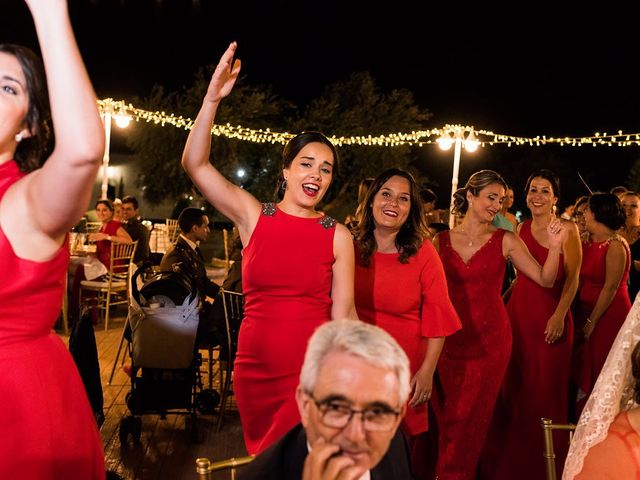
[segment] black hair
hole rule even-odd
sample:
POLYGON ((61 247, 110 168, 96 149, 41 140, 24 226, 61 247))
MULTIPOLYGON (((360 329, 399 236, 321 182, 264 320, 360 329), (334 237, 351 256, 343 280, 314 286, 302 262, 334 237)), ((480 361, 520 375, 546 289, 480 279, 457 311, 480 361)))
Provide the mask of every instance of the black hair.
POLYGON ((559 178, 555 173, 550 170, 546 169, 541 169, 532 173, 527 180, 524 192, 526 197, 530 188, 531 183, 534 178, 542 178, 546 180, 551 184, 554 196, 559 200, 560 196, 560 182, 559 178))
POLYGON ((203 221, 203 216, 206 216, 205 212, 200 209, 193 207, 186 207, 180 214, 178 220, 178 224, 182 232, 186 234, 190 232, 193 226, 202 226, 204 222, 203 221))
POLYGON ((137 211, 138 207, 139 209, 139 204, 136 197, 129 195, 127 195, 121 200, 122 204, 129 203, 131 203, 137 211))
MULTIPOLYGON (((291 165, 293 160, 304 147, 311 143, 321 143, 329 147, 332 153, 334 161, 332 173, 332 179, 337 175, 339 160, 338 154, 336 148, 326 136, 320 132, 314 131, 307 131, 299 134, 292 138, 285 146, 283 150, 283 158, 282 169, 288 169, 291 165)), ((275 199, 278 201, 283 199, 286 186, 284 177, 281 171, 278 179, 275 192, 275 199)))
POLYGON ((615 231, 616 231, 626 224, 626 215, 624 209, 618 196, 610 193, 595 193, 589 197, 589 210, 593 213, 595 221, 600 223, 615 231))
POLYGON ((10 55, 16 58, 20 65, 26 81, 25 87, 28 97, 28 109, 24 121, 31 136, 22 139, 17 145, 14 158, 22 172, 28 173, 42 166, 51 144, 51 115, 44 67, 41 59, 31 50, 22 46, 10 44, 0 44, 0 52, 10 55))

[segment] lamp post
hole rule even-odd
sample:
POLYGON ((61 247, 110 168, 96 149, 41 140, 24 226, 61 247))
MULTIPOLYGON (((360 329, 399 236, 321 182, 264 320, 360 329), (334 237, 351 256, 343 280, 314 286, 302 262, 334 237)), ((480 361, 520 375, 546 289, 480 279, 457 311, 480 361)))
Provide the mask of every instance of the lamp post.
POLYGON ((450 149, 453 144, 454 148, 454 160, 452 178, 452 184, 449 214, 449 227, 454 228, 455 219, 452 213, 454 201, 454 194, 458 188, 458 181, 461 151, 463 146, 469 153, 473 152, 478 149, 479 143, 474 132, 473 127, 463 127, 458 125, 452 126, 446 125, 441 136, 437 141, 441 149, 446 150, 450 149))
POLYGON ((127 128, 131 120, 131 116, 128 115, 123 105, 116 110, 116 105, 111 99, 107 99, 100 104, 101 115, 103 120, 105 133, 105 149, 103 157, 102 172, 101 194, 100 199, 107 199, 110 155, 111 121, 115 120, 116 125, 120 128, 127 128))

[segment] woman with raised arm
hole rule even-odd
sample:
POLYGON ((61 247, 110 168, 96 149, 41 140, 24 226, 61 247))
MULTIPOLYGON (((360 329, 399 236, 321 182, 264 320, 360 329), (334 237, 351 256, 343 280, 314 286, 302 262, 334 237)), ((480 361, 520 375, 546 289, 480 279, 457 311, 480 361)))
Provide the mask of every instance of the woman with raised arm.
POLYGON ((439 233, 434 241, 443 263, 451 300, 462 322, 462 330, 447 338, 438 365, 438 371, 441 387, 432 398, 439 429, 439 452, 437 472, 440 479, 475 480, 480 454, 483 448, 496 401, 511 353, 512 335, 506 310, 500 292, 508 257, 520 273, 527 276, 541 286, 552 287, 557 274, 563 238, 562 227, 558 219, 552 219, 547 227, 549 238, 549 254, 542 268, 532 256, 520 238, 511 232, 491 226, 493 219, 499 211, 507 190, 506 182, 495 171, 483 170, 472 175, 464 188, 455 192, 453 213, 464 215, 463 221, 452 230, 439 233))
MULTIPOLYGON (((487 443, 488 447, 482 461, 484 477, 498 480, 515 478, 537 480, 545 477, 544 463, 539 460, 544 447, 539 418, 551 418, 555 423, 568 424, 569 382, 574 331, 570 307, 578 288, 578 279, 582 257, 582 250, 578 229, 572 221, 561 220, 567 234, 563 242, 556 282, 551 288, 542 287, 525 275, 518 275, 507 305, 507 310, 513 333, 513 351, 497 403, 487 443)), ((533 218, 520 224, 517 233, 537 261, 543 264, 549 254, 549 238, 547 227, 554 217, 554 207, 560 199, 560 179, 550 170, 542 169, 531 174, 525 188, 527 206, 533 218)), ((560 466, 566 454, 567 442, 561 442, 559 435, 556 440, 556 457, 560 466)))
POLYGON ((295 392, 307 342, 315 328, 330 319, 357 318, 353 298, 354 256, 351 236, 345 227, 316 209, 331 183, 338 161, 337 153, 332 143, 320 132, 304 132, 291 139, 284 148, 282 170, 277 191, 280 202, 262 204, 249 193, 228 181, 210 164, 211 129, 220 101, 230 93, 240 71, 240 61, 233 59, 236 49, 235 41, 226 50, 214 72, 201 108, 187 141, 182 160, 183 166, 196 185, 212 205, 236 224, 243 246, 243 289, 245 296, 244 318, 240 331, 235 365, 234 388, 247 449, 250 454, 258 454, 300 421, 295 401, 295 392))
POLYGON ((82 216, 89 200, 104 148, 104 133, 94 93, 75 42, 65 0, 27 0, 36 28, 46 71, 46 80, 41 61, 28 49, 13 45, 0 44, 0 267, 0 396, 2 403, 0 410, 0 478, 41 479, 97 479, 105 477, 103 453, 97 426, 75 365, 65 346, 52 330, 61 307, 69 255, 67 234, 82 216), (55 137, 55 147, 47 159, 44 155, 50 130, 47 84, 55 137), (63 201, 50 202, 52 198, 59 198, 61 185, 65 190, 63 201))

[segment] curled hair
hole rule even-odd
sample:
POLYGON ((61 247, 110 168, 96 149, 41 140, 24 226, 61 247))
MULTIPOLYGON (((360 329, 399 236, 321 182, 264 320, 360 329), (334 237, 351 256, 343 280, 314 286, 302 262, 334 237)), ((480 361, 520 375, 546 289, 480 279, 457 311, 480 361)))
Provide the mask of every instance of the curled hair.
POLYGON ((626 214, 618 196, 611 193, 595 193, 589 197, 589 208, 593 215, 595 220, 604 225, 612 230, 616 231, 626 224, 626 214))
POLYGON ((466 214, 468 207, 467 192, 470 192, 473 196, 477 197, 484 188, 490 185, 497 184, 503 187, 506 191, 508 186, 504 179, 496 171, 485 169, 487 170, 481 170, 473 174, 466 183, 465 187, 457 190, 454 194, 452 214, 460 216, 466 214))
POLYGON ((547 180, 551 184, 554 196, 559 200, 560 198, 560 182, 559 178, 555 173, 550 170, 546 169, 540 169, 532 173, 527 180, 524 193, 527 195, 529 191, 532 182, 534 178, 541 178, 547 180))
MULTIPOLYGON (((294 159, 305 146, 311 143, 321 143, 329 147, 332 153, 334 161, 332 173, 332 179, 336 176, 339 166, 339 157, 336 148, 326 136, 320 132, 314 131, 307 131, 299 134, 292 138, 285 146, 283 152, 283 158, 282 169, 289 169, 294 159)), ((282 200, 286 189, 286 185, 284 175, 280 172, 274 196, 276 201, 282 200)))
POLYGON ((326 356, 333 352, 341 352, 359 358, 376 367, 392 370, 398 379, 399 387, 398 392, 401 406, 407 401, 410 391, 410 374, 408 357, 404 351, 390 335, 380 328, 358 320, 334 320, 325 323, 316 329, 309 341, 300 375, 300 386, 306 392, 310 393, 314 391, 320 369, 326 356))
POLYGON ((40 58, 28 48, 11 44, 0 44, 0 52, 13 56, 19 63, 26 81, 25 87, 28 98, 28 107, 24 122, 31 135, 18 143, 14 157, 17 164, 22 172, 28 173, 41 167, 49 150, 52 130, 50 125, 51 117, 44 67, 40 58))
POLYGON ((395 239, 395 244, 398 250, 400 263, 408 263, 410 257, 416 254, 429 235, 424 213, 424 209, 418 186, 410 173, 395 167, 384 171, 375 178, 367 194, 362 210, 359 222, 354 232, 360 253, 360 264, 367 267, 376 248, 376 241, 374 236, 375 224, 372 207, 374 198, 386 182, 394 176, 398 176, 407 180, 410 187, 410 209, 407 219, 398 232, 395 239))

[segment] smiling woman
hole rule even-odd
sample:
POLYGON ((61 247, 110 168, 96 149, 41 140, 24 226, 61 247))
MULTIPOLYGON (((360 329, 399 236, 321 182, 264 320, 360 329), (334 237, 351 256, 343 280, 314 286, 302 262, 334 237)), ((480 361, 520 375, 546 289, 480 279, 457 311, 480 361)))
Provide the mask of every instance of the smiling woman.
POLYGON ((188 174, 210 203, 237 226, 243 246, 243 289, 245 296, 244 319, 240 329, 235 367, 234 387, 248 453, 255 454, 265 449, 299 421, 294 395, 307 341, 316 327, 333 318, 357 318, 353 301, 353 247, 348 229, 316 209, 333 180, 339 157, 332 143, 320 132, 304 132, 292 138, 284 148, 282 172, 276 190, 278 203, 261 203, 248 192, 225 179, 209 161, 211 146, 210 128, 221 100, 230 93, 240 71, 240 61, 233 59, 237 45, 233 42, 220 59, 185 147, 182 163, 188 174))
POLYGON ((429 458, 425 433, 428 429, 427 402, 431 395, 434 371, 446 337, 460 329, 460 321, 449 298, 442 264, 429 238, 422 201, 417 184, 408 172, 393 168, 382 172, 373 182, 363 203, 362 220, 356 228, 356 265, 355 284, 356 306, 359 317, 366 322, 379 326, 393 336, 409 357, 412 377, 411 383, 412 393, 409 399, 403 426, 410 436, 413 469, 424 478, 428 469, 425 459, 429 458))

